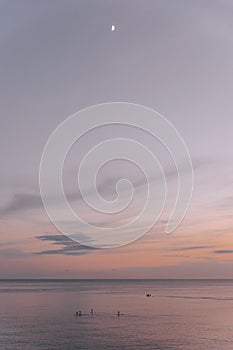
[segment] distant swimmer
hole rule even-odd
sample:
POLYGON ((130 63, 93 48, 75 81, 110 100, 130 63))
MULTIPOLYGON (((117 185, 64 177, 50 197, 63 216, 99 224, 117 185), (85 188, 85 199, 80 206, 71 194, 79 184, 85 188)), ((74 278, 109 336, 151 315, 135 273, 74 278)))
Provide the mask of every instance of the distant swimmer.
POLYGON ((146 296, 147 297, 151 297, 151 293, 147 293, 146 296))
POLYGON ((82 311, 80 310, 79 309, 78 316, 82 316, 82 311))
POLYGON ((94 310, 92 308, 90 312, 91 314, 92 316, 94 314, 94 310))
POLYGON ((77 318, 79 316, 79 312, 77 311, 76 310, 75 317, 77 318))
POLYGON ((117 314, 118 318, 120 315, 120 311, 118 309, 117 314))

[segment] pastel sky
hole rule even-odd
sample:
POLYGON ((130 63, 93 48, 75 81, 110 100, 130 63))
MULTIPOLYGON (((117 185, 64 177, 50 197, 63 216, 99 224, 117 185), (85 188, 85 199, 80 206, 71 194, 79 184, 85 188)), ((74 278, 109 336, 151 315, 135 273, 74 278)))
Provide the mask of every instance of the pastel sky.
MULTIPOLYGON (((0 117, 1 166, 0 179, 0 278, 233 278, 233 118, 233 4, 231 0, 173 0, 128 0, 120 1, 53 0, 49 1, 1 0, 0 5, 0 68, 1 72, 0 117), (102 221, 103 217, 90 215, 79 203, 76 185, 78 164, 89 149, 98 142, 115 135, 131 137, 150 147, 161 160, 168 180, 168 202, 165 212, 156 226, 142 238, 131 244, 115 249, 93 249, 79 245, 60 233, 50 221, 42 205, 39 188, 39 166, 43 148, 53 130, 70 115, 85 107, 111 101, 121 101, 137 103, 154 109, 164 115, 179 130, 187 145, 192 158, 195 178, 192 202, 184 221, 171 236, 164 233, 167 216, 172 207, 177 179, 174 168, 160 145, 147 136, 128 128, 104 127, 98 135, 90 134, 72 148, 64 174, 64 187, 75 210, 81 210, 89 221, 102 221), (111 25, 116 25, 116 30, 111 32, 111 25)), ((134 214, 143 198, 144 183, 139 172, 122 161, 116 161, 107 168, 99 181, 99 191, 109 199, 115 196, 115 181, 127 174, 135 185, 137 198, 132 207, 121 219, 125 220, 134 214)))

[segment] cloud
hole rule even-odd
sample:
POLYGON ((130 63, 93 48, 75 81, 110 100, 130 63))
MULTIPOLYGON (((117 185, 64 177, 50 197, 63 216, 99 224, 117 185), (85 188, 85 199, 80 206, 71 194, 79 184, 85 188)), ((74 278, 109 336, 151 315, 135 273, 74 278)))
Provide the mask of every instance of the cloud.
POLYGON ((38 208, 42 206, 42 203, 41 196, 37 194, 32 194, 26 193, 28 194, 23 194, 17 193, 19 194, 15 194, 9 204, 3 208, 0 209, 0 215, 3 216, 14 213, 15 212, 38 208))
MULTIPOLYGON (((101 183, 98 187, 100 191, 107 188, 108 190, 112 192, 112 190, 119 179, 120 178, 114 177, 110 177, 101 183)), ((195 170, 212 162, 212 158, 193 158, 192 161, 193 169, 195 170)), ((167 167, 164 171, 164 172, 166 179, 169 179, 177 176, 177 170, 175 166, 174 165, 171 167, 167 167)), ((140 186, 146 185, 147 179, 143 176, 135 179, 133 185, 137 188, 142 187, 140 186)), ((161 179, 156 175, 149 177, 149 181, 154 182, 159 179, 161 179)), ((187 170, 184 166, 182 170, 184 172, 188 171, 187 170)))
POLYGON ((224 198, 219 204, 220 207, 225 210, 226 209, 232 209, 233 203, 233 196, 228 196, 224 198))
MULTIPOLYGON (((0 216, 4 216, 12 214, 18 212, 34 209, 39 209, 43 207, 42 199, 40 193, 16 193, 13 197, 9 204, 2 208, 0 208, 0 216)), ((67 199, 70 201, 74 201, 75 200, 80 199, 79 195, 76 193, 71 193, 67 195, 67 199)), ((54 203, 58 202, 57 201, 56 198, 53 199, 54 203)))
POLYGON ((0 250, 0 254, 1 258, 8 258, 12 259, 15 258, 19 258, 28 256, 28 253, 26 253, 18 249, 10 248, 8 249, 2 249, 0 250))
POLYGON ((233 254, 233 250, 215 250, 214 253, 217 254, 233 254))
POLYGON ((213 248, 213 246, 187 246, 189 247, 184 247, 176 248, 169 251, 186 251, 195 250, 206 249, 213 248))
POLYGON ((33 253, 35 254, 40 255, 57 255, 55 254, 67 255, 78 256, 87 254, 91 251, 95 249, 95 248, 84 246, 76 242, 75 242, 66 236, 61 234, 57 234, 53 235, 46 235, 36 236, 36 238, 40 240, 45 242, 49 242, 55 245, 61 247, 62 245, 62 248, 56 249, 50 249, 38 252, 33 253))
MULTIPOLYGON (((16 193, 8 204, 4 207, 0 208, 0 216, 5 216, 19 212, 35 209, 39 209, 43 207, 43 205, 40 193, 16 193)), ((103 180, 98 186, 98 192, 103 190, 107 193, 112 194, 115 184, 120 179, 113 176, 103 180)), ((194 169, 198 168, 209 163, 207 159, 195 158, 192 160, 194 169)), ((79 191, 74 192, 76 193, 70 193, 66 195, 67 199, 71 202, 81 200, 81 195, 79 191)), ((144 176, 139 178, 135 178, 133 182, 135 189, 145 185, 147 180, 144 176)), ((166 178, 172 178, 178 175, 175 167, 164 169, 166 178)), ((158 179, 156 175, 155 175, 149 179, 152 183, 158 179)), ((87 194, 91 194, 93 192, 92 189, 87 190, 87 194)), ((182 171, 186 171, 185 167, 182 171)), ((57 199, 54 199, 55 204, 57 199)))

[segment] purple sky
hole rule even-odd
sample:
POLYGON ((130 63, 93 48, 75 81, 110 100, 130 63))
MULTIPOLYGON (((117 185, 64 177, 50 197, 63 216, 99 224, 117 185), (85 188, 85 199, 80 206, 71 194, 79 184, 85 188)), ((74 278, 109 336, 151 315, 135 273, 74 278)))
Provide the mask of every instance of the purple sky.
MULTIPOLYGON (((233 3, 229 0, 166 1, 143 0, 109 1, 54 0, 48 1, 4 1, 0 2, 0 46, 1 92, 0 97, 1 119, 0 138, 1 142, 0 209, 0 278, 23 277, 149 277, 154 278, 171 277, 233 277, 233 241, 232 237, 233 179, 232 97, 233 85, 233 3), (133 102, 155 109, 172 122, 182 135, 189 149, 193 161, 195 177, 193 199, 188 213, 183 223, 170 237, 162 234, 163 218, 157 227, 142 239, 126 247, 107 251, 87 249, 61 236, 49 220, 41 204, 38 180, 39 163, 45 143, 58 124, 80 109, 96 104, 111 101, 133 102), (111 24, 116 25, 116 32, 111 32, 111 24)), ((76 176, 74 172, 82 157, 94 143, 117 134, 140 140, 158 155, 168 175, 169 197, 171 203, 174 198, 173 192, 176 181, 173 167, 163 149, 149 137, 126 128, 104 128, 98 135, 87 135, 79 145, 75 145, 67 161, 64 177, 64 185, 75 209, 79 208, 75 196, 76 176)), ((127 172, 133 181, 141 176, 120 161, 108 168, 99 184, 103 195, 112 198, 116 172, 119 177, 127 172)))

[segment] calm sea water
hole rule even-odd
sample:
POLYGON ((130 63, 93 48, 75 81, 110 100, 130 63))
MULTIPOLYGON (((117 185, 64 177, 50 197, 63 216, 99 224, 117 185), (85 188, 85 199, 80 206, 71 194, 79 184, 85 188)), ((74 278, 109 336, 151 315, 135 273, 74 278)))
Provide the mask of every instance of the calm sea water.
POLYGON ((70 350, 74 349, 91 350, 139 349, 148 350, 179 350, 233 350, 233 281, 219 280, 210 281, 152 280, 116 280, 102 281, 98 280, 66 281, 0 281, 0 350, 42 349, 70 350), (78 310, 82 310, 83 316, 75 318, 74 314, 78 310), (144 295, 149 291, 152 295, 149 299, 144 295), (94 316, 90 314, 90 308, 94 308, 94 316), (121 316, 117 318, 117 310, 121 311, 121 316))

